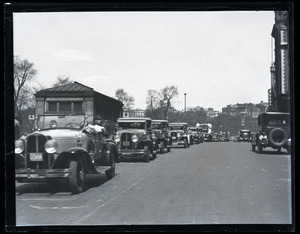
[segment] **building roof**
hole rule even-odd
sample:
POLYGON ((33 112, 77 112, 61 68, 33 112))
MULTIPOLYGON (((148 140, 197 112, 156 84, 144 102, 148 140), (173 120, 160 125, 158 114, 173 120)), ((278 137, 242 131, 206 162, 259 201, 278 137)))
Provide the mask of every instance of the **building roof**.
POLYGON ((37 97, 42 97, 51 95, 54 96, 60 95, 63 96, 67 96, 72 93, 73 95, 77 93, 75 92, 80 92, 86 96, 90 96, 99 95, 108 99, 112 101, 118 102, 122 105, 124 104, 118 100, 113 98, 98 92, 97 92, 92 88, 75 81, 72 83, 70 83, 65 85, 54 87, 49 88, 38 91, 35 95, 37 97))
POLYGON ((78 82, 74 81, 75 82, 64 85, 50 88, 41 90, 44 91, 62 91, 66 92, 83 91, 93 91, 93 88, 91 88, 82 84, 78 82))

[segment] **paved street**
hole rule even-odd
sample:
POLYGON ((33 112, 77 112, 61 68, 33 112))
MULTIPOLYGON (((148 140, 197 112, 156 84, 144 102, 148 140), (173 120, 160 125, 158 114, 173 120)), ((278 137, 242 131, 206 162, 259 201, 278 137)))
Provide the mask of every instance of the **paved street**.
POLYGON ((16 225, 104 225, 149 224, 290 224, 292 220, 291 213, 291 176, 290 155, 283 149, 281 153, 267 147, 262 154, 251 151, 251 143, 219 142, 213 143, 203 143, 185 148, 172 148, 170 153, 158 154, 157 159, 148 163, 137 161, 127 161, 116 164, 116 176, 107 182, 104 175, 88 176, 89 189, 82 193, 72 196, 65 185, 31 184, 22 184, 16 183, 16 225))

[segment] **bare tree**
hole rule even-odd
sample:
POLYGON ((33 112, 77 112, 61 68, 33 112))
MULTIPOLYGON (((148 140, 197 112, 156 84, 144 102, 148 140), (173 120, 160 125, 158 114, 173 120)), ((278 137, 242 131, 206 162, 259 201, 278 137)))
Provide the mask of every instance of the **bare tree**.
POLYGON ((159 91, 153 90, 148 90, 146 99, 147 109, 146 113, 148 117, 155 118, 163 119, 167 119, 168 113, 170 109, 172 106, 172 99, 177 97, 178 95, 178 90, 176 86, 166 86, 165 88, 159 91))
POLYGON ((118 100, 124 104, 123 107, 123 109, 131 109, 134 104, 134 100, 135 101, 133 96, 128 95, 128 93, 123 90, 125 89, 117 89, 115 93, 115 95, 117 99, 118 100))
POLYGON ((21 110, 28 107, 30 102, 31 98, 32 92, 31 88, 27 85, 34 77, 37 73, 37 70, 34 69, 34 64, 29 62, 27 59, 23 60, 21 60, 18 56, 14 56, 14 100, 15 110, 18 115, 20 114, 20 110, 21 110))
POLYGON ((68 78, 70 77, 63 76, 59 76, 58 75, 57 80, 53 85, 53 87, 56 87, 72 83, 73 81, 68 78))
POLYGON ((172 105, 171 100, 177 97, 179 93, 178 90, 179 89, 175 86, 166 86, 161 92, 161 98, 162 96, 161 103, 161 107, 163 107, 164 111, 164 119, 167 119, 167 115, 169 110, 172 105))

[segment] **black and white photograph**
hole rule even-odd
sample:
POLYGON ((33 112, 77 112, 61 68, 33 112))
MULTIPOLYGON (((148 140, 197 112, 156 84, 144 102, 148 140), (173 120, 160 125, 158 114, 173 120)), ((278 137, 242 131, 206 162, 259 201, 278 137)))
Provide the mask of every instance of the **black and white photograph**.
POLYGON ((4 8, 6 14, 5 27, 5 110, 5 140, 6 230, 23 231, 37 230, 46 231, 56 230, 131 231, 143 230, 152 231, 222 231, 251 230, 294 231, 295 194, 294 187, 294 52, 294 19, 293 2, 256 4, 199 4, 130 4, 113 2, 104 4, 64 4, 5 3, 4 8))

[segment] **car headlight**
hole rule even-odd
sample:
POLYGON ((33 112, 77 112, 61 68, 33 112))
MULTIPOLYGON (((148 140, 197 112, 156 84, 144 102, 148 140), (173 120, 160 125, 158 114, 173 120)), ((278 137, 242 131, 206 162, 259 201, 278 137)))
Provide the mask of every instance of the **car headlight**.
POLYGON ((177 133, 177 137, 180 137, 182 135, 179 133, 177 133))
POLYGON ((135 144, 138 140, 138 137, 135 135, 132 136, 132 140, 135 144))
POLYGON ((24 150, 24 144, 22 140, 16 140, 15 143, 15 153, 17 154, 21 154, 24 150))
POLYGON ((48 140, 45 144, 45 151, 50 154, 56 153, 56 152, 58 148, 58 143, 54 140, 48 140))
POLYGON ((120 142, 120 136, 119 135, 115 135, 114 137, 114 141, 117 143, 120 142))

